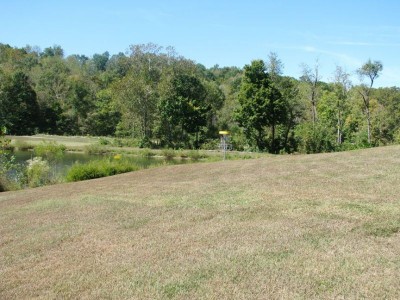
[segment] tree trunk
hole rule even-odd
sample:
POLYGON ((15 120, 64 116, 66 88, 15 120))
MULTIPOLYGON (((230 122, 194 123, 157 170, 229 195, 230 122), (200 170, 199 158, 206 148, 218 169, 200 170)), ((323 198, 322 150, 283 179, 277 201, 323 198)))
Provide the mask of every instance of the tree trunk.
POLYGON ((276 149, 277 151, 275 143, 275 123, 273 123, 271 127, 272 135, 271 147, 272 153, 276 154, 276 149))
POLYGON ((200 129, 196 128, 195 139, 195 149, 199 149, 199 130, 200 129))
POLYGON ((265 150, 264 147, 263 135, 263 131, 261 128, 259 131, 258 129, 257 138, 256 136, 257 141, 256 141, 258 149, 260 150, 258 151, 262 151, 265 150))
POLYGON ((313 124, 314 126, 317 121, 317 108, 316 110, 317 102, 317 94, 318 76, 318 70, 316 70, 315 80, 314 81, 312 85, 311 101, 312 107, 312 116, 313 124))
POLYGON ((341 145, 340 144, 342 143, 342 139, 341 122, 341 113, 339 109, 338 114, 337 131, 337 144, 341 145))
POLYGON ((289 136, 291 125, 292 127, 292 122, 293 116, 292 112, 290 112, 290 116, 288 122, 285 134, 284 146, 286 147, 288 143, 289 136))
POLYGON ((369 107, 366 108, 367 122, 367 129, 368 143, 371 144, 371 121, 369 107))
POLYGON ((313 124, 314 126, 317 120, 317 114, 316 103, 314 93, 313 91, 312 100, 311 98, 312 110, 312 118, 313 124))
POLYGON ((370 101, 369 96, 369 91, 367 91, 364 95, 361 91, 360 93, 363 99, 367 121, 367 136, 368 142, 370 145, 371 141, 371 122, 369 106, 370 101))

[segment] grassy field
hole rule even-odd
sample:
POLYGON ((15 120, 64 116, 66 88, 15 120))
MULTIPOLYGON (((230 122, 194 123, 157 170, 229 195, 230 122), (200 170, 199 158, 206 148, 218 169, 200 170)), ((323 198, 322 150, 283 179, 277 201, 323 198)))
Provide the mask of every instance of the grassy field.
POLYGON ((392 146, 365 150, 330 154, 287 156, 273 156, 259 159, 170 166, 139 171, 90 181, 58 185, 0 194, 0 299, 53 299, 57 298, 106 299, 400 299, 400 146, 392 146))
POLYGON ((45 135, 39 135, 28 136, 8 136, 13 142, 14 144, 20 142, 28 144, 35 146, 38 144, 45 142, 55 142, 60 144, 64 144, 66 146, 71 149, 82 149, 86 146, 93 144, 98 143, 98 138, 86 137, 71 137, 67 136, 45 135))

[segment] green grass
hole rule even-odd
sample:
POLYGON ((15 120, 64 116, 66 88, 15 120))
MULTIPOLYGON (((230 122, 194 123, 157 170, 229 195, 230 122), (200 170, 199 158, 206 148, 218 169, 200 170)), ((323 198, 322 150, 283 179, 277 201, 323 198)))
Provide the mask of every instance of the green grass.
POLYGON ((400 254, 400 146, 388 147, 318 155, 269 156, 258 159, 168 166, 143 170, 111 177, 0 194, 0 299, 55 298, 167 299, 399 299, 400 254))
POLYGON ((83 149, 85 153, 90 154, 104 154, 110 153, 114 152, 105 146, 100 144, 91 144, 89 145, 85 145, 83 149))
POLYGON ((120 160, 106 159, 100 160, 94 160, 84 164, 77 163, 70 168, 66 176, 66 180, 69 182, 73 182, 77 181, 86 180, 104 177, 115 175, 128 172, 134 171, 139 169, 139 167, 134 165, 130 162, 124 159, 120 160))
POLYGON ((9 136, 16 145, 20 144, 25 145, 23 144, 28 144, 30 148, 35 147, 35 146, 44 142, 61 144, 65 145, 67 150, 78 150, 82 151, 85 146, 93 144, 97 144, 99 142, 99 138, 89 137, 60 136, 54 135, 37 134, 32 136, 9 136))
POLYGON ((32 150, 34 147, 34 145, 26 141, 22 140, 16 140, 13 144, 17 150, 18 149, 20 151, 25 151, 32 150))

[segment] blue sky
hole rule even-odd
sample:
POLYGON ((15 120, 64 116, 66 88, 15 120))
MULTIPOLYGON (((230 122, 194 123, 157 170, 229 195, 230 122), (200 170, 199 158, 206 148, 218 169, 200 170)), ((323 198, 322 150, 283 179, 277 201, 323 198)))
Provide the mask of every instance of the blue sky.
MULTIPOLYGON (((66 55, 75 54, 91 55, 108 51, 112 54, 126 51, 130 45, 152 42, 164 47, 173 46, 179 54, 209 67, 214 65, 243 67, 254 59, 267 59, 269 52, 275 52, 284 64, 284 74, 298 78, 301 73, 300 64, 305 63, 312 66, 317 62, 324 81, 330 81, 336 65, 342 66, 351 74, 369 59, 382 61, 384 67, 381 77, 376 80, 376 86, 400 86, 400 0, 374 1, 370 0, 302 1, 289 0, 239 1, 214 0, 190 1, 172 0, 168 1, 154 0, 133 1, 125 0, 102 1, 80 0, 57 1, 31 0, 0 0, 0 43, 9 44, 15 47, 22 47, 26 45, 38 46, 42 49, 56 44, 62 46, 66 55)), ((358 78, 354 74, 353 82, 358 84, 358 78)))

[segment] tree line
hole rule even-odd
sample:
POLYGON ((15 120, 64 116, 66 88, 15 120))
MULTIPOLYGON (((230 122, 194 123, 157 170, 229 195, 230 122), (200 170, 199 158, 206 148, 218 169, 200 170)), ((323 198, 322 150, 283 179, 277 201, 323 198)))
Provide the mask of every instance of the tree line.
POLYGON ((132 45, 126 53, 111 55, 107 52, 89 57, 82 55, 72 55, 65 57, 63 49, 56 45, 43 50, 29 46, 18 48, 0 43, 0 127, 6 127, 9 134, 20 135, 39 133, 55 134, 130 137, 141 147, 197 148, 214 149, 218 147, 218 130, 230 130, 233 149, 264 151, 275 153, 291 153, 295 152, 316 153, 382 145, 400 142, 400 91, 398 87, 373 88, 383 68, 382 62, 369 60, 358 69, 360 83, 352 84, 349 73, 339 66, 332 73, 332 80, 326 83, 320 78, 318 64, 312 66, 302 65, 302 76, 298 79, 283 75, 283 64, 275 53, 270 53, 266 60, 254 60, 243 68, 214 66, 210 69, 180 55, 171 47, 166 48, 151 43, 140 45, 132 45))

